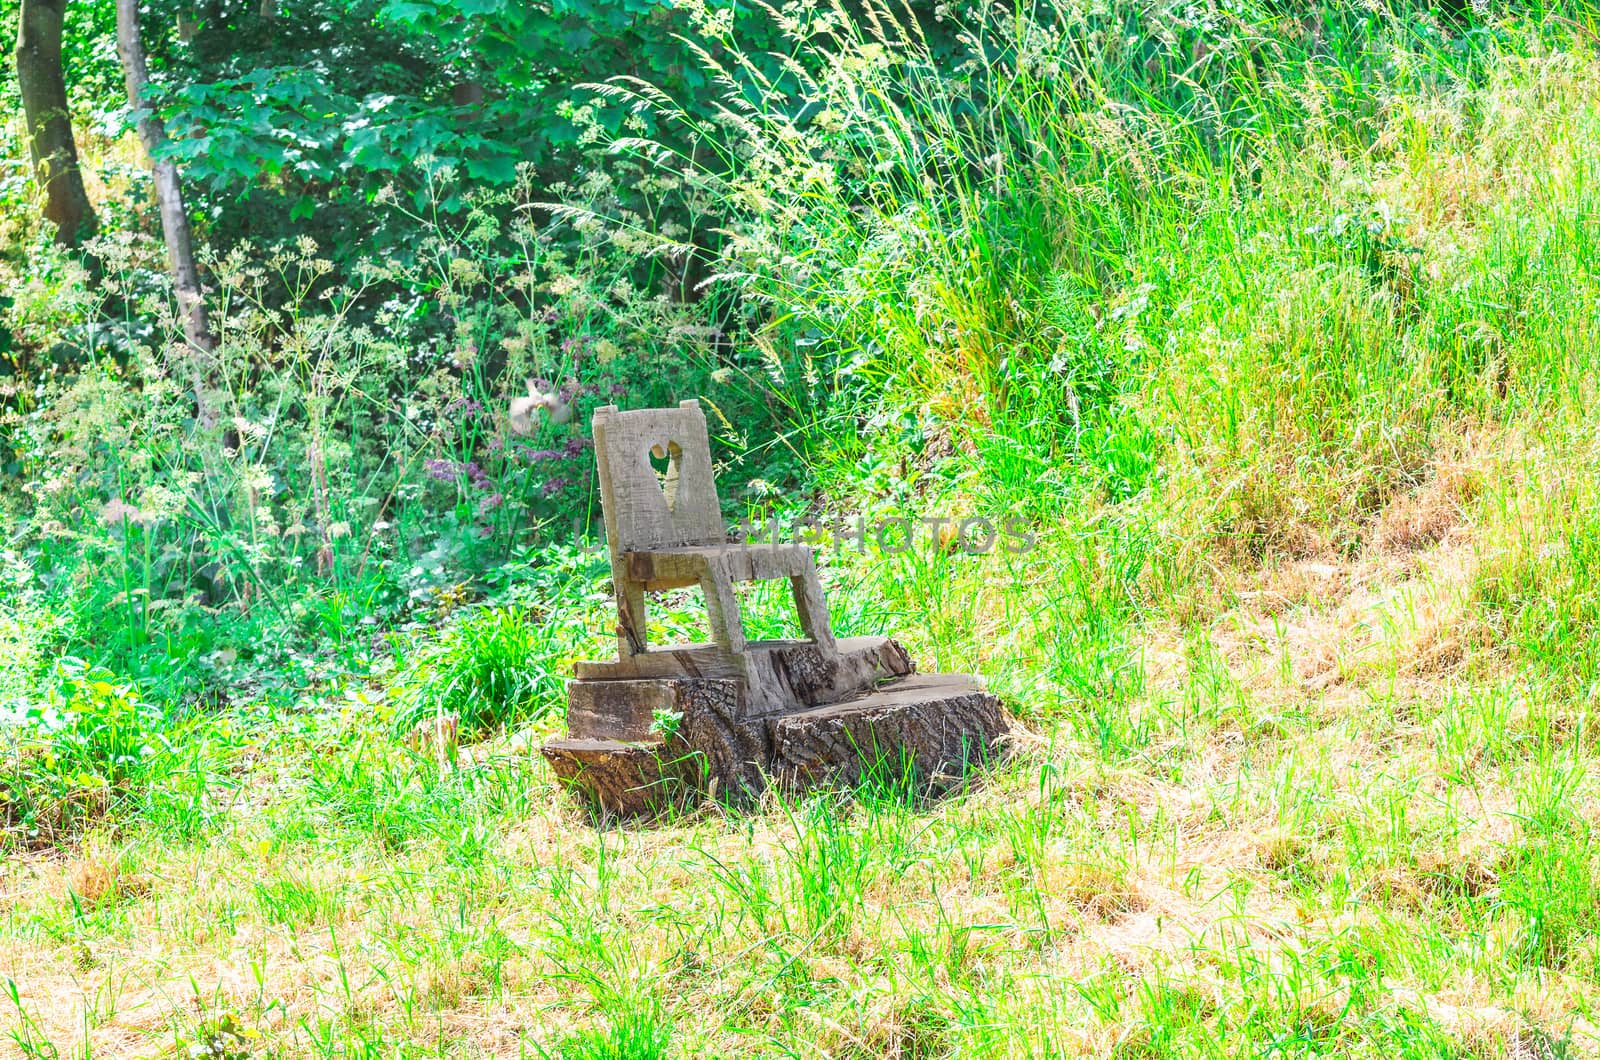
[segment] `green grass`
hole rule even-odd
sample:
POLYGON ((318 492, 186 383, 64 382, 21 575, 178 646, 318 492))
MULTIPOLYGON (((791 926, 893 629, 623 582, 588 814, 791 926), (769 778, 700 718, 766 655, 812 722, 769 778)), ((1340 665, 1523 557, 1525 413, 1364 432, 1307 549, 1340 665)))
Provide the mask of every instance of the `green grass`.
POLYGON ((562 642, 548 636, 534 617, 510 608, 496 608, 474 613, 456 623, 439 643, 426 646, 410 664, 416 667, 396 722, 404 733, 443 718, 470 734, 523 719, 535 711, 548 711, 556 705, 562 686, 560 676, 544 667, 562 642))
MULTIPOLYGON (((838 74, 827 82, 729 88, 727 128, 695 149, 621 142, 731 211, 722 274, 745 288, 749 330, 705 398, 769 409, 784 431, 768 448, 746 421, 720 424, 755 467, 779 450, 803 453, 812 479, 803 498, 729 486, 730 500, 781 515, 1020 517, 1034 546, 975 555, 929 541, 893 556, 824 547, 824 572, 840 633, 894 632, 925 669, 981 672, 1019 720, 1014 753, 971 788, 932 804, 908 797, 890 769, 855 791, 687 810, 657 827, 592 829, 556 788, 533 747, 559 730, 560 681, 574 660, 611 651, 604 559, 553 545, 477 580, 487 599, 425 588, 373 644, 359 582, 296 602, 326 653, 293 661, 306 678, 197 706, 162 682, 67 674, 56 700, 88 704, 60 734, 24 727, 5 767, 8 860, 0 871, 0 960, 9 1051, 22 1056, 178 1055, 196 1044, 258 1056, 1557 1057, 1600 1053, 1600 851, 1595 841, 1600 473, 1592 426, 1600 319, 1600 72, 1593 12, 1338 10, 1116 8, 1105 14, 974 17, 984 62, 965 68, 859 20, 790 43, 838 74)), ((0 696, 29 695, 65 634, 23 557, 0 553, 0 696)), ((703 602, 667 593, 652 606, 652 638, 705 638, 703 602)), ((752 634, 781 637, 795 625, 782 585, 746 597, 752 634)), ((197 673, 218 649, 204 634, 164 648, 197 673)))

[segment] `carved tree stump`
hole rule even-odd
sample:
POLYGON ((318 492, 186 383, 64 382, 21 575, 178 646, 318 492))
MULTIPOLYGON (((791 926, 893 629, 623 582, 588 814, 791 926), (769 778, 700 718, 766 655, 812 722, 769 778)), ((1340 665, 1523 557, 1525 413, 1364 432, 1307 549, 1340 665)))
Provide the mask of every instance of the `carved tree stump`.
POLYGON ((596 811, 625 818, 658 813, 671 806, 686 804, 700 789, 698 763, 694 755, 652 744, 629 744, 606 740, 567 740, 551 742, 541 750, 562 783, 580 794, 596 811))
POLYGON ((773 773, 788 788, 802 790, 824 783, 858 784, 873 773, 895 782, 906 774, 918 787, 940 792, 956 784, 971 766, 990 764, 1002 750, 999 741, 1008 728, 998 699, 977 686, 970 678, 941 675, 916 676, 857 700, 812 709, 771 720, 773 773))
POLYGON ((618 609, 616 661, 578 663, 569 690, 569 738, 548 743, 542 751, 559 778, 603 814, 647 814, 704 793, 735 801, 761 793, 771 778, 794 790, 824 783, 856 784, 878 769, 903 770, 918 784, 939 791, 1000 753, 1007 725, 1000 702, 967 676, 914 675, 911 660, 899 643, 879 636, 835 640, 811 549, 799 544, 745 545, 728 543, 714 482, 705 419, 696 401, 675 408, 621 412, 611 406, 596 411, 593 427, 609 551, 618 609), (705 593, 713 643, 652 648, 646 642, 646 592, 697 585, 705 593), (733 586, 737 581, 789 579, 805 641, 747 642, 733 586), (666 458, 668 471, 658 477, 650 458, 666 458))

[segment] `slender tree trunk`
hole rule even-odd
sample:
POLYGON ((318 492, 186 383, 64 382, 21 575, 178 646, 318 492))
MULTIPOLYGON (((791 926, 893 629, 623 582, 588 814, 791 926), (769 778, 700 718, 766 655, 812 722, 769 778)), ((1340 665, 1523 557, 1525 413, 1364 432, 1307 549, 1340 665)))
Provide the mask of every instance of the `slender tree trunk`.
MULTIPOLYGON (((176 163, 161 156, 167 133, 162 122, 148 104, 149 75, 139 25, 139 0, 115 0, 118 50, 125 77, 126 91, 131 106, 139 116, 137 131, 150 163, 174 291, 186 338, 185 365, 194 394, 196 432, 205 485, 200 502, 221 529, 231 524, 227 487, 222 465, 224 458, 219 446, 223 404, 212 383, 216 374, 213 356, 217 343, 211 327, 196 264, 192 231, 176 163)), ((218 560, 218 568, 226 584, 226 566, 218 560)))
MULTIPOLYGON (((176 164, 159 156, 166 137, 160 118, 145 107, 148 73, 138 20, 138 0, 116 0, 118 50, 124 70, 129 104, 143 115, 138 122, 138 133, 151 162, 153 179, 175 292, 191 352, 206 353, 215 347, 195 261, 192 232, 176 164)), ((203 425, 214 425, 215 413, 205 395, 202 372, 196 375, 198 410, 203 425)))
POLYGON ((451 100, 456 109, 453 119, 455 127, 459 130, 467 130, 481 118, 485 100, 483 84, 475 79, 466 79, 453 84, 451 90, 451 100))
POLYGON ((45 193, 44 217, 55 225, 57 243, 74 247, 93 234, 98 224, 84 187, 69 113, 62 61, 62 43, 65 0, 22 0, 16 54, 16 67, 37 181, 45 193))

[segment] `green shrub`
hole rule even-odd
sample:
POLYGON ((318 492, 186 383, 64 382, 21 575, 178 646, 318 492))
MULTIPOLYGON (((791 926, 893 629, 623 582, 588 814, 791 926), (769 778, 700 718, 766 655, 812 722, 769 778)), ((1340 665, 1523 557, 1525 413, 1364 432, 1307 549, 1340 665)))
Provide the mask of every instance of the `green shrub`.
POLYGON ((115 808, 135 799, 151 780, 154 760, 174 749, 165 732, 167 720, 162 711, 142 698, 137 688, 108 671, 71 657, 56 662, 52 681, 39 701, 22 701, 0 730, 0 751, 6 760, 0 767, 0 822, 11 836, 29 845, 47 843, 110 815, 115 808))

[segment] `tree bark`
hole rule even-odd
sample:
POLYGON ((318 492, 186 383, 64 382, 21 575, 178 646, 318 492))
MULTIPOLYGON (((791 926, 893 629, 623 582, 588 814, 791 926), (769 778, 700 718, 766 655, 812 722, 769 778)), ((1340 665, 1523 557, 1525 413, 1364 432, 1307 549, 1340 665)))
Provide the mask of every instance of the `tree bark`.
POLYGON ((98 222, 84 187, 69 112, 62 60, 62 43, 65 0, 22 0, 15 59, 36 178, 45 195, 44 217, 56 226, 55 241, 63 246, 76 246, 95 232, 98 222))
MULTIPOLYGON (((118 49, 124 72, 129 105, 142 115, 136 126, 150 163, 174 288, 189 347, 196 352, 211 352, 215 347, 195 261, 192 232, 176 164, 159 156, 166 137, 162 121, 148 107, 145 99, 149 76, 139 28, 138 0, 116 0, 118 49)), ((196 375, 196 387, 199 417, 203 424, 216 419, 205 394, 202 372, 196 375)))

